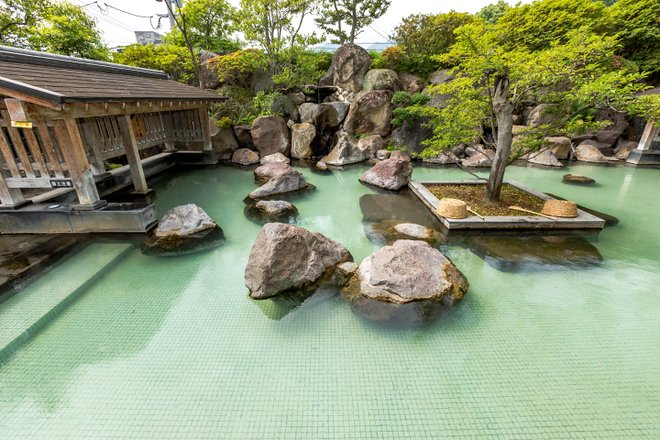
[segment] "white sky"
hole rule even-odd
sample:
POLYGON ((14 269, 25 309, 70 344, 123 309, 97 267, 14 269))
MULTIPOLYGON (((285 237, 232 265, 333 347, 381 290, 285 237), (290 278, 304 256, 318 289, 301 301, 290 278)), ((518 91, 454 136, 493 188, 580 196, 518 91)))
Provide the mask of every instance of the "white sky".
MULTIPOLYGON (((133 17, 113 9, 105 9, 105 4, 139 15, 151 16, 155 14, 165 14, 167 10, 165 3, 154 0, 98 0, 98 4, 91 4, 94 0, 69 0, 80 5, 89 4, 86 8, 87 12, 96 19, 103 33, 106 43, 111 47, 135 42, 134 31, 139 30, 143 31, 152 30, 149 19, 133 17), (99 4, 104 11, 99 10, 99 4)), ((392 0, 391 5, 386 14, 375 22, 358 37, 358 42, 382 42, 400 22, 402 18, 415 13, 434 13, 447 12, 452 9, 458 11, 475 13, 485 5, 496 2, 496 0, 463 0, 459 1, 439 0, 392 0)), ((315 26, 311 17, 307 22, 306 31, 313 31, 315 26)), ((169 27, 167 19, 162 19, 163 28, 158 32, 165 33, 169 27)), ((228 0, 233 4, 237 6, 240 0, 228 0)), ((511 4, 515 4, 518 0, 506 0, 511 4)), ((523 0, 522 3, 528 3, 532 0, 523 0)), ((156 25, 156 20, 152 19, 153 24, 156 25)))

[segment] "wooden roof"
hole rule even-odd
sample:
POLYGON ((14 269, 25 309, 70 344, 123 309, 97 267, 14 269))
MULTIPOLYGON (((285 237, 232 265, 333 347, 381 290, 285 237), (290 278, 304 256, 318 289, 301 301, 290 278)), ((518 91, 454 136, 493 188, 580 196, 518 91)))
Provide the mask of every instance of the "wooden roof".
POLYGON ((185 85, 172 80, 162 71, 132 67, 116 64, 0 46, 0 95, 23 99, 31 97, 60 104, 75 102, 87 102, 173 100, 220 100, 224 98, 212 92, 185 85))

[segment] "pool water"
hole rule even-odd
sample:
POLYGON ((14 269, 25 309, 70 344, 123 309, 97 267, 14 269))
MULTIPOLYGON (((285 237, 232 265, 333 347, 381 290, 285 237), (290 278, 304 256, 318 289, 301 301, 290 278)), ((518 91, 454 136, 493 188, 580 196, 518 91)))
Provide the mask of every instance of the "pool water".
MULTIPOLYGON (((603 259, 593 264, 536 260, 502 268, 465 241, 450 241, 439 246, 468 278, 471 286, 463 302, 426 328, 391 328, 364 321, 339 296, 312 299, 295 308, 249 300, 242 278, 249 251, 260 226, 245 218, 243 198, 255 188, 252 173, 228 167, 175 173, 157 182, 159 216, 175 205, 196 202, 223 227, 228 241, 216 250, 172 258, 145 257, 136 245, 93 281, 70 305, 0 365, 0 439, 178 438, 253 439, 462 438, 660 438, 660 206, 658 170, 621 167, 572 166, 560 171, 510 167, 506 177, 618 217, 619 224, 585 239, 603 259), (568 172, 596 178, 597 187, 570 186, 560 180, 568 172)), ((292 198, 300 213, 296 224, 343 242, 358 262, 380 247, 366 236, 360 199, 379 193, 356 180, 366 167, 360 166, 324 175, 301 170, 317 190, 292 198)), ((78 267, 90 259, 71 256, 15 295, 27 295, 51 281, 56 289, 63 272, 74 278, 84 271, 78 267)), ((413 177, 422 180, 471 179, 459 169, 417 168, 413 177)), ((83 252, 107 252, 107 244, 91 242, 83 252)))

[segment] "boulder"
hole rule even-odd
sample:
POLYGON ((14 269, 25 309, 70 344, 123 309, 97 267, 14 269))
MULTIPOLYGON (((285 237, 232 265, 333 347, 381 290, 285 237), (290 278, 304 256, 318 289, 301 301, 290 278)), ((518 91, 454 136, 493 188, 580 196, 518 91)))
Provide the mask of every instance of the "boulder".
POLYGON ((615 157, 620 160, 626 160, 629 154, 638 147, 639 143, 638 141, 634 141, 619 139, 617 146, 614 151, 615 157))
POLYGON ((422 225, 411 223, 400 223, 394 226, 394 230, 398 233, 408 238, 413 239, 428 241, 437 241, 438 237, 438 232, 432 229, 426 227, 422 225))
POLYGON ((396 146, 405 147, 408 152, 419 154, 427 147, 421 144, 433 136, 433 130, 428 126, 429 122, 428 118, 423 117, 417 118, 410 124, 406 123, 401 124, 392 131, 391 140, 396 146))
POLYGON ((364 80, 362 89, 363 91, 378 90, 385 90, 393 92, 401 90, 401 84, 398 75, 394 70, 388 69, 374 69, 368 71, 364 80))
POLYGON ((321 129, 338 127, 344 120, 349 109, 349 105, 342 102, 332 102, 330 103, 322 103, 318 105, 314 118, 314 124, 321 129))
POLYGON ((300 91, 297 92, 290 92, 286 95, 291 101, 294 105, 299 106, 306 102, 306 98, 304 93, 300 91))
POLYGON ((351 105, 344 123, 344 130, 353 134, 377 134, 385 137, 389 134, 392 115, 391 93, 387 91, 377 90, 373 91, 363 92, 358 95, 351 105))
POLYGON ((304 122, 299 124, 294 124, 291 128, 291 156, 295 159, 311 159, 314 155, 312 147, 312 143, 316 135, 316 130, 315 126, 308 122, 304 122))
POLYGON ((477 152, 477 153, 464 159, 462 159, 461 164, 466 167, 490 167, 492 164, 492 159, 487 155, 483 152, 477 152))
POLYGON ((214 125, 211 127, 216 127, 212 131, 211 139, 212 143, 213 151, 217 153, 220 160, 227 160, 231 158, 233 153, 240 147, 232 129, 228 127, 226 128, 220 128, 214 125))
POLYGON ((313 103, 305 103, 300 105, 298 109, 300 117, 300 122, 314 124, 315 122, 318 111, 319 104, 313 103))
POLYGON ((371 135, 359 139, 357 145, 358 149, 362 151, 367 159, 375 158, 378 151, 382 150, 385 143, 382 137, 378 135, 371 135))
POLYGON ((570 158, 572 148, 572 144, 570 138, 563 136, 557 136, 555 137, 545 137, 544 140, 556 158, 562 160, 566 160, 570 158))
POLYGON ((271 110, 273 114, 280 115, 286 119, 290 119, 296 122, 299 118, 299 113, 297 107, 289 97, 288 95, 277 95, 273 100, 271 106, 271 110))
POLYGON ((467 291, 469 286, 466 278, 447 257, 424 241, 412 240, 398 240, 389 246, 385 246, 368 257, 360 264, 357 272, 342 292, 342 296, 352 305, 352 309, 370 320, 395 324, 410 325, 426 324, 434 319, 440 310, 452 306, 460 301, 467 291))
POLYGON ((356 93, 361 91, 363 81, 372 61, 367 51, 363 48, 355 44, 347 43, 338 48, 333 57, 332 63, 333 79, 333 84, 341 89, 356 93))
POLYGON ((277 153, 262 157, 260 160, 260 164, 265 165, 263 164, 274 163, 284 163, 288 164, 290 163, 290 159, 279 152, 277 153))
POLYGON ((261 200, 256 203, 247 207, 246 212, 249 217, 261 222, 282 221, 288 221, 291 217, 295 217, 298 213, 296 207, 287 201, 279 200, 261 200))
POLYGON ((295 171, 291 166, 285 163, 279 162, 273 163, 268 163, 258 167, 254 171, 256 181, 265 183, 267 181, 275 177, 285 174, 290 173, 295 171))
POLYGON ((604 155, 592 142, 588 141, 584 141, 575 149, 575 156, 578 161, 590 162, 595 163, 606 163, 613 160, 617 160, 614 158, 609 158, 604 155))
POLYGON ((249 194, 249 198, 254 199, 258 199, 265 198, 297 191, 305 189, 309 186, 305 180, 302 174, 294 170, 292 172, 288 172, 283 174, 277 175, 269 180, 264 184, 249 194))
POLYGON ((411 94, 417 93, 421 92, 424 88, 425 84, 423 80, 419 77, 415 75, 408 73, 399 73, 398 76, 400 82, 403 90, 411 94))
POLYGON ((597 121, 609 121, 610 125, 596 132, 594 136, 596 140, 605 146, 605 148, 613 148, 619 138, 629 126, 629 124, 626 119, 626 114, 622 112, 617 112, 610 109, 601 109, 594 119, 597 121))
POLYGON ((319 171, 328 171, 328 167, 326 163, 322 161, 319 161, 315 164, 315 168, 319 171))
POLYGON ((240 148, 249 148, 254 149, 254 143, 253 143, 250 131, 251 129, 251 125, 238 125, 233 127, 233 130, 237 140, 240 148))
POLYGON ((232 158, 232 162, 245 166, 254 164, 259 163, 259 155, 255 152, 246 148, 240 148, 233 153, 232 158))
POLYGON ((429 84, 434 85, 439 85, 450 81, 455 79, 455 74, 452 73, 451 69, 441 69, 435 72, 434 72, 429 75, 428 80, 429 84))
POLYGON ((390 153, 390 159, 395 159, 400 160, 411 161, 412 159, 410 155, 408 152, 400 150, 395 150, 390 153))
POLYGON ((531 153, 527 161, 533 164, 545 166, 560 167, 564 166, 555 156, 551 150, 546 148, 538 152, 531 153))
POLYGON ((567 174, 563 176, 563 182, 572 184, 589 185, 596 183, 594 179, 583 176, 577 175, 567 174))
POLYGON ((383 149, 376 151, 376 158, 379 160, 384 160, 389 158, 391 154, 391 152, 387 150, 383 149))
POLYGON ((412 175, 413 169, 412 164, 408 161, 391 158, 382 161, 378 163, 364 173, 359 179, 362 182, 391 190, 398 190, 408 184, 412 175))
POLYGON ((277 153, 288 155, 290 151, 289 131, 285 120, 279 116, 263 116, 255 119, 252 124, 251 131, 252 140, 256 148, 259 152, 261 156, 265 156, 277 153))
POLYGON ((443 240, 442 235, 433 229, 417 223, 402 222, 396 219, 389 218, 384 220, 376 222, 363 222, 365 234, 370 241, 381 246, 392 243, 400 239, 414 239, 426 241, 430 243, 436 243, 443 240))
POLYGON ((217 75, 216 70, 209 61, 218 55, 213 52, 203 50, 199 52, 200 81, 203 88, 206 89, 215 89, 220 86, 220 82, 217 75))
POLYGON ((358 140, 349 134, 343 131, 339 131, 336 138, 336 142, 334 147, 329 154, 320 160, 327 165, 338 166, 362 162, 367 158, 362 150, 358 148, 358 140))
POLYGON ((330 286, 339 287, 346 281, 345 270, 338 272, 338 266, 344 263, 353 261, 353 257, 347 249, 339 243, 318 233, 313 233, 301 227, 279 223, 268 223, 260 231, 251 249, 245 272, 245 284, 253 299, 265 299, 284 294, 292 295, 297 297, 310 295, 320 287, 330 286))
POLYGON ((555 116, 550 113, 552 106, 551 104, 540 104, 532 109, 527 118, 527 125, 533 127, 538 127, 538 126, 551 123, 554 120, 555 116))
POLYGON ((442 165, 453 164, 461 162, 457 156, 450 152, 445 153, 441 153, 433 157, 423 159, 423 162, 442 165))
POLYGON ((149 254, 165 256, 176 255, 204 250, 218 246, 224 241, 224 235, 222 230, 208 215, 203 209, 193 203, 174 207, 167 211, 159 223, 157 228, 148 234, 142 244, 142 250, 145 254, 149 254))

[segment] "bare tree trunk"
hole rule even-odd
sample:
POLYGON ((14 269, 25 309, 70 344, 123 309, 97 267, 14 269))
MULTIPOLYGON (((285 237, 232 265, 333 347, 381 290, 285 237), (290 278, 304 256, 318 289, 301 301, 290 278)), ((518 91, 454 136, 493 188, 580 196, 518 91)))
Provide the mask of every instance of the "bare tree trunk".
POLYGON ((179 9, 180 19, 175 15, 170 2, 165 1, 166 5, 171 17, 174 19, 175 23, 181 32, 185 43, 188 50, 194 67, 198 82, 198 86, 202 89, 204 89, 204 86, 202 82, 202 74, 201 67, 199 63, 195 54, 194 49, 190 41, 188 36, 186 22, 184 16, 179 9))
POLYGON ((491 167, 487 189, 487 198, 489 202, 498 202, 505 172, 512 145, 512 122, 513 106, 509 96, 509 81, 508 74, 503 74, 495 77, 494 86, 493 108, 497 119, 497 143, 495 156, 491 167))

